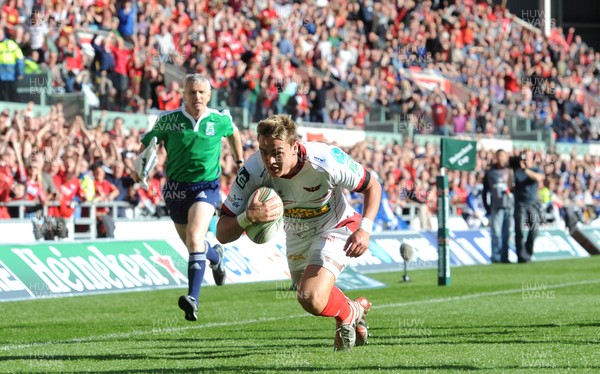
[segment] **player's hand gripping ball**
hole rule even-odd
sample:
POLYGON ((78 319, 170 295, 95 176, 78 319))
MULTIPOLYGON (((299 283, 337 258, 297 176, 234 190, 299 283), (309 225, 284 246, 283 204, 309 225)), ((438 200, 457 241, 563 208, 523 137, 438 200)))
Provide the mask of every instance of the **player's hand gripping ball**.
POLYGON ((277 219, 267 222, 254 223, 246 228, 246 234, 250 240, 257 244, 263 244, 269 242, 277 233, 280 229, 283 223, 283 202, 277 193, 272 189, 268 187, 260 187, 251 195, 248 201, 247 208, 255 198, 256 195, 259 201, 264 203, 272 198, 276 199, 280 209, 279 210, 281 213, 277 219))

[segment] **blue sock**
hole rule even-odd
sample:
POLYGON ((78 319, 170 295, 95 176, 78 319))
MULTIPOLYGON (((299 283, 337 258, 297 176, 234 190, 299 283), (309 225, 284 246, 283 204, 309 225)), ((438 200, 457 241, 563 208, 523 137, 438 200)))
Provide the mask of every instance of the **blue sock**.
POLYGON ((208 241, 205 241, 206 247, 206 257, 210 262, 213 266, 219 263, 219 255, 216 251, 210 244, 208 241))
POLYGON ((188 270, 188 295, 192 297, 197 301, 199 300, 199 296, 206 267, 206 257, 205 253, 193 253, 189 255, 188 270))

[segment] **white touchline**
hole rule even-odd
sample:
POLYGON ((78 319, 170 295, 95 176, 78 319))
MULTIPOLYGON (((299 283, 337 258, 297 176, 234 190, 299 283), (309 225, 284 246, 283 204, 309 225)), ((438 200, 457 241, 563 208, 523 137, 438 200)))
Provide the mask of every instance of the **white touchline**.
MULTIPOLYGON (((150 330, 136 331, 121 333, 115 333, 71 339, 60 341, 52 341, 35 343, 21 344, 0 347, 0 351, 4 352, 9 351, 60 344, 67 344, 93 342, 97 340, 116 339, 124 339, 136 336, 150 335, 156 333, 156 329, 150 330)), ((523 288, 517 289, 478 293, 456 296, 412 301, 408 302, 377 305, 373 305, 372 309, 378 309, 400 307, 423 304, 427 304, 438 303, 497 296, 522 292, 523 288)), ((219 327, 226 327, 234 325, 245 325, 249 324, 301 318, 311 316, 305 313, 296 315, 288 316, 260 318, 240 321, 220 322, 214 322, 196 326, 167 328, 160 328, 160 333, 167 333, 180 331, 205 329, 219 327)), ((600 279, 549 285, 545 288, 549 289, 562 288, 583 285, 595 284, 600 283, 600 279)))

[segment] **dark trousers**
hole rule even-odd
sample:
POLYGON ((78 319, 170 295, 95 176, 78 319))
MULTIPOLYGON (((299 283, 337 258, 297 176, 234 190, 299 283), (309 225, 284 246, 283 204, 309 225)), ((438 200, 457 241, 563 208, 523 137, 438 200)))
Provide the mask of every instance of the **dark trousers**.
POLYGON ((18 102, 17 81, 0 81, 0 101, 18 102))
POLYGON ((541 222, 541 218, 539 210, 533 203, 521 203, 517 202, 515 205, 514 220, 515 218, 515 238, 516 250, 518 258, 518 262, 529 262, 533 253, 535 239, 538 233, 538 229, 541 222), (529 228, 527 235, 524 234, 525 226, 529 228))

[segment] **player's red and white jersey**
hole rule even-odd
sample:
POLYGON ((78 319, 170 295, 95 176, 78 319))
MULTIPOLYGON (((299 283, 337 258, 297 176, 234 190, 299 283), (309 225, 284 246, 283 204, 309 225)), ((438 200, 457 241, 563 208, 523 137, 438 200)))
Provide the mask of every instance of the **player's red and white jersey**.
POLYGON ((270 176, 258 152, 251 156, 239 173, 224 204, 223 211, 229 215, 238 215, 243 212, 252 193, 261 186, 272 187, 282 199, 284 206, 284 227, 288 239, 311 237, 330 229, 347 225, 352 226, 354 232, 361 218, 344 199, 344 189, 361 192, 368 183, 368 174, 364 168, 339 148, 320 143, 309 143, 299 145, 299 163, 296 174, 288 178, 274 178, 270 176))

